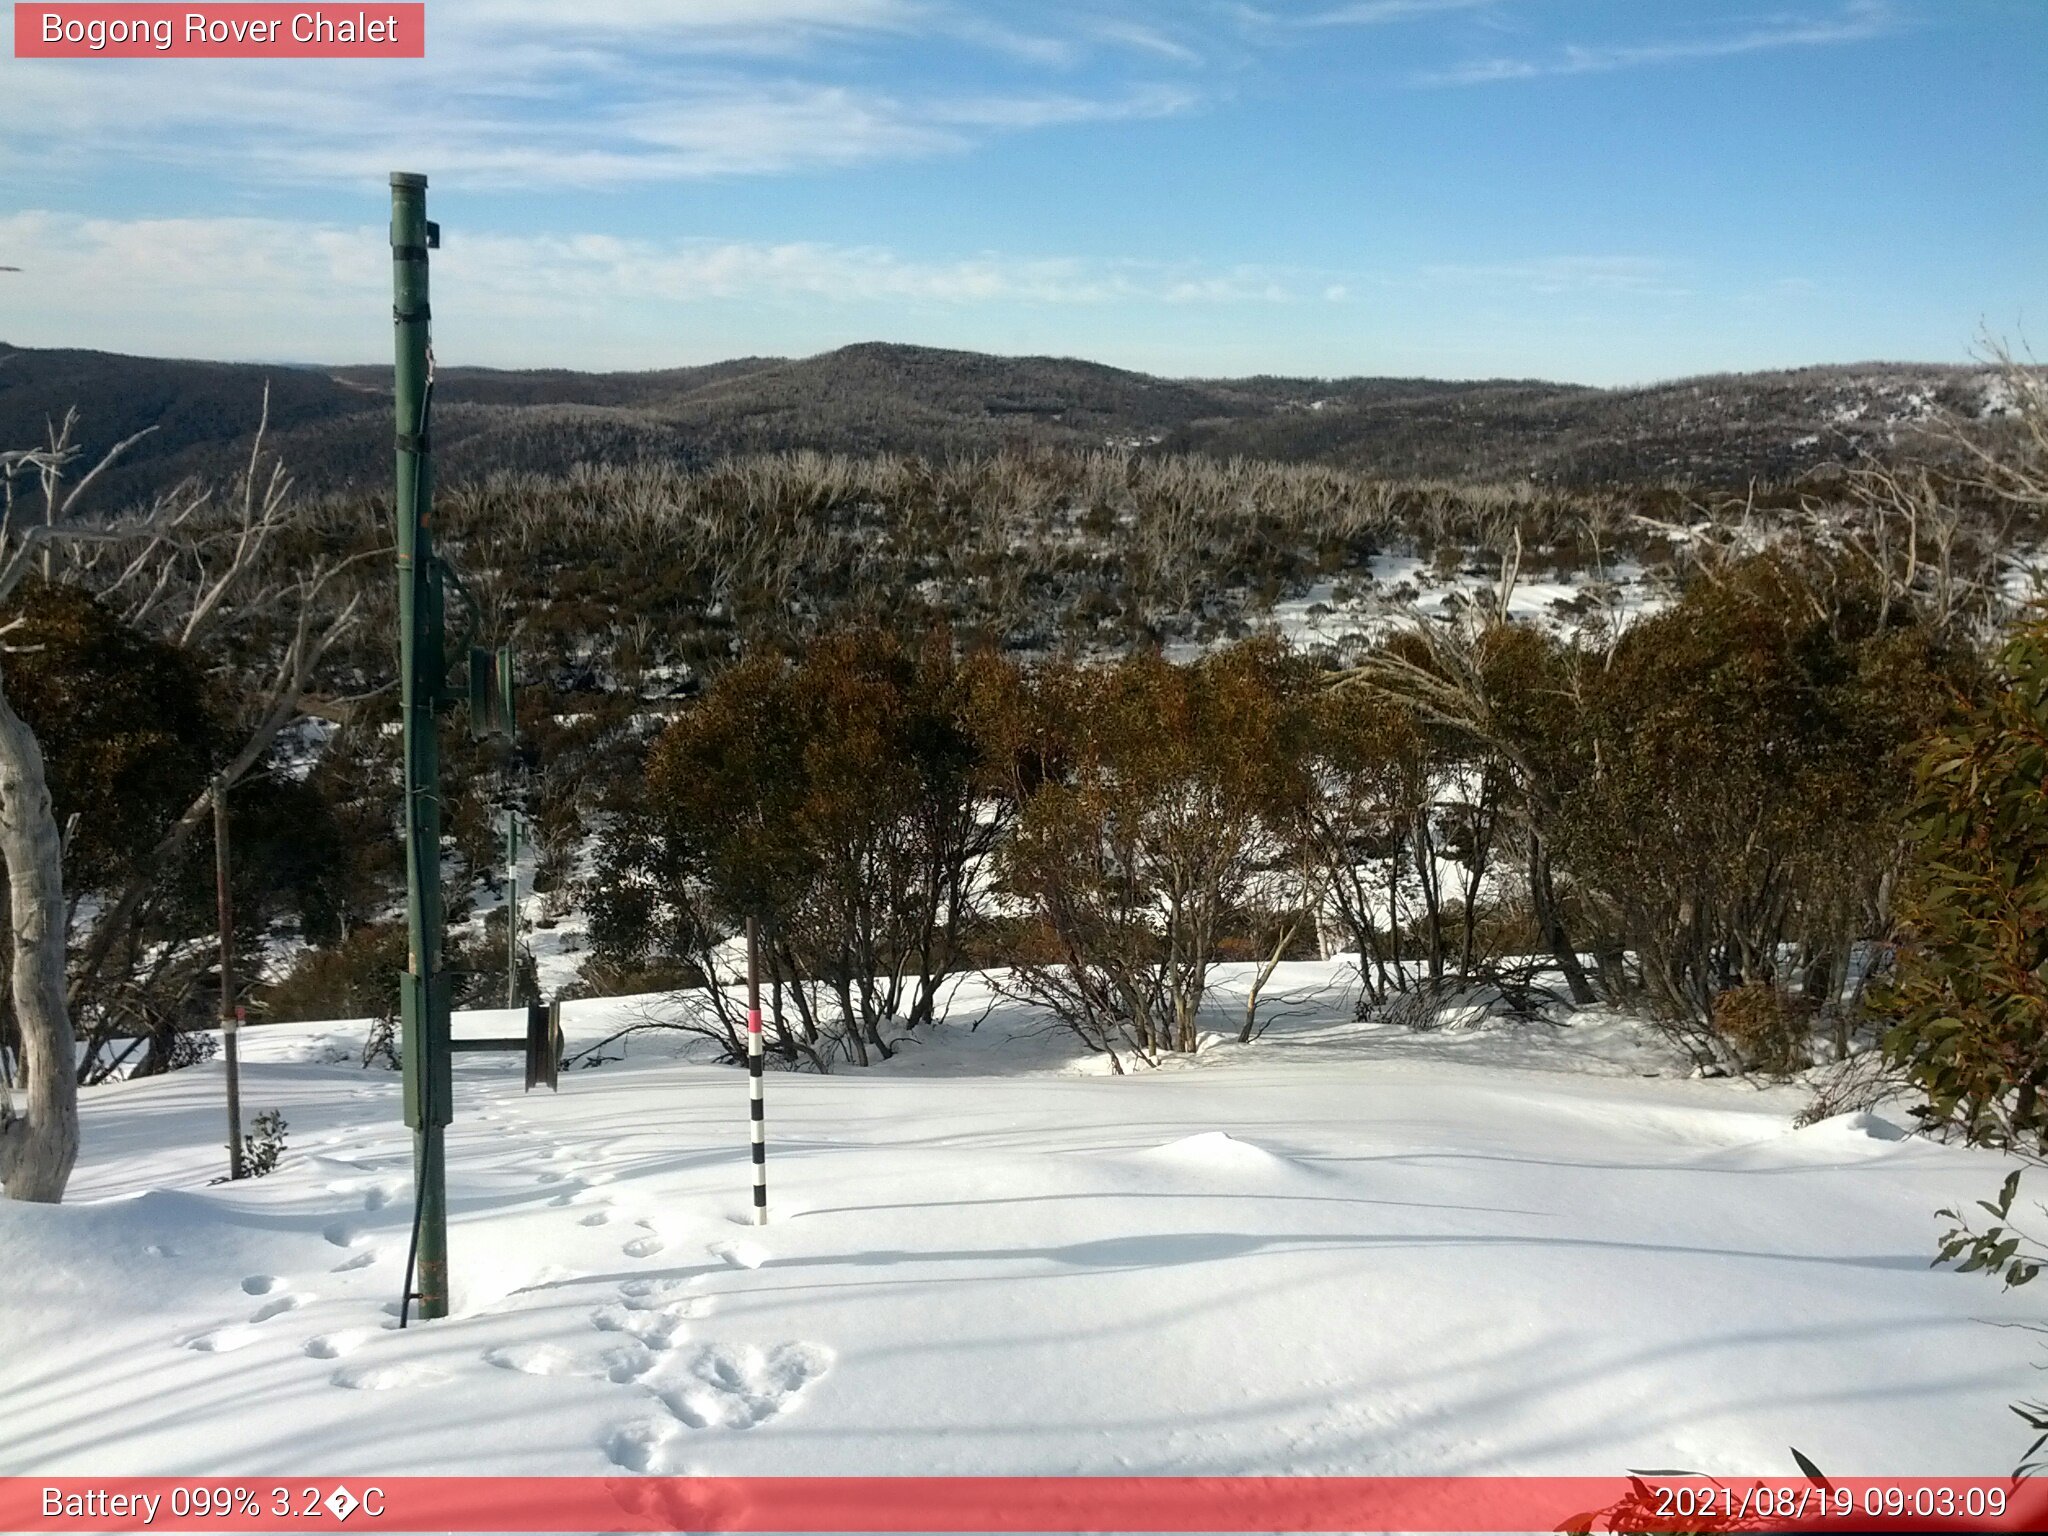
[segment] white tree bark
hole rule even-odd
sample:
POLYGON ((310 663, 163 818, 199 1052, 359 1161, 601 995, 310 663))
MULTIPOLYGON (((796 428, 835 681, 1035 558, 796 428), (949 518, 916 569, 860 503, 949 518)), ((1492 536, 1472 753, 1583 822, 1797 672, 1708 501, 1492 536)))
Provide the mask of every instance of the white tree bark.
MULTIPOLYGON (((10 1200, 60 1203, 79 1152, 76 1046, 68 999, 67 921, 63 896, 63 841, 56 824, 41 747, 29 726, 14 712, 0 680, 0 856, 9 882, 12 944, 9 969, 12 1001, 22 1049, 23 1104, 0 1072, 0 1185, 10 1200)), ((61 498, 65 471, 77 456, 72 439, 78 417, 73 409, 51 436, 48 451, 0 452, 0 603, 9 599, 25 578, 35 554, 43 552, 45 578, 50 574, 49 550, 67 541, 119 540, 124 529, 72 527, 68 516, 86 489, 152 426, 118 443, 61 498), (45 521, 26 528, 15 527, 14 479, 28 472, 39 478, 45 501, 45 521)), ((265 524, 276 517, 276 498, 264 499, 265 524)), ((243 548, 252 514, 245 510, 243 548)))
POLYGON ((66 1000, 66 960, 60 836, 55 821, 41 752, 33 732, 15 715, 0 685, 0 856, 4 856, 11 896, 12 942, 12 999, 22 1044, 25 1105, 17 1109, 10 1089, 0 1082, 0 1183, 11 1200, 60 1202, 78 1152, 79 1132, 74 1037, 66 1000))

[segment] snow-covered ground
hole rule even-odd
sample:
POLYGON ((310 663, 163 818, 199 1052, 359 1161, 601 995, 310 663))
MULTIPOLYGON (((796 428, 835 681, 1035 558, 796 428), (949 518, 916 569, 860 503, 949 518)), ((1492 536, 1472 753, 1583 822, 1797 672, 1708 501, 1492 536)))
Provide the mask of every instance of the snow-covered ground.
MULTIPOLYGON (((1432 562, 1411 556, 1377 555, 1364 577, 1314 583, 1306 592, 1280 600, 1259 618, 1263 626, 1297 649, 1329 651, 1346 660, 1387 634, 1419 617, 1445 618, 1471 603, 1491 612, 1498 604, 1498 580, 1472 570, 1438 571, 1432 562)), ((1535 625, 1564 638, 1615 630, 1664 606, 1670 597, 1652 573, 1633 560, 1620 560, 1603 569, 1547 579, 1524 574, 1509 591, 1508 612, 1513 621, 1535 625)), ((1193 659, 1202 648, 1185 646, 1175 659, 1193 659)))
MULTIPOLYGON (((272 1176, 222 1187, 220 1064, 88 1092, 79 1176, 61 1208, 0 1204, 7 1348, 0 1352, 0 1473, 1118 1473, 1612 1473, 1634 1466, 1778 1474, 1794 1444, 1828 1471, 1852 1475, 2002 1474, 2020 1449, 2006 1402, 2039 1391, 2033 1335, 1989 1325, 2032 1318, 2037 1298, 1929 1266, 1938 1208, 1992 1192, 2000 1160, 1907 1137, 1874 1115, 1791 1128, 1800 1093, 1682 1077, 1656 1040, 1618 1019, 1421 1034, 1348 1022, 1329 967, 1294 966, 1280 979, 1298 1005, 1251 1048, 1217 1039, 1195 1062, 1119 1078, 1007 1003, 872 1072, 770 1077, 772 1224, 749 1226, 744 1077, 657 1035, 526 1097, 515 1059, 461 1055, 449 1152, 455 1306, 449 1320, 394 1329, 410 1212, 410 1152, 395 1074, 355 1066, 359 1026, 275 1026, 246 1035, 244 1111, 283 1110, 290 1147, 272 1176)), ((600 1039, 644 1004, 571 1004, 571 1043, 600 1039)), ((987 1000, 967 987, 955 1016, 980 1016, 987 1000)), ((495 1033, 506 1019, 476 1014, 463 1030, 495 1033)))

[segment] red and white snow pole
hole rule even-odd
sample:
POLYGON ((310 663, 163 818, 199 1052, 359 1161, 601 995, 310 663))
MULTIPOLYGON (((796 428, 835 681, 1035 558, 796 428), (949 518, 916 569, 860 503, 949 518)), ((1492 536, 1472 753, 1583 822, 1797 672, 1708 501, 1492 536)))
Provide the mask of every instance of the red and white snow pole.
POLYGON ((760 992, 758 924, 749 916, 746 927, 748 987, 748 1012, 747 1016, 751 1151, 753 1175, 753 1215, 756 1226, 767 1223, 767 1191, 765 1158, 764 1045, 760 992))

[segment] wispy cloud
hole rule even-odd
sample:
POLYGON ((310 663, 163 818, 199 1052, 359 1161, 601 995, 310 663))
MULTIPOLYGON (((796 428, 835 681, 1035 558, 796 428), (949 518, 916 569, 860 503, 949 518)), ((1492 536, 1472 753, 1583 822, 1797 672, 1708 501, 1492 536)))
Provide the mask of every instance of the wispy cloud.
POLYGON ((1552 76, 1589 74, 1738 56, 1783 49, 1831 46, 1865 41, 1904 30, 1906 19, 1886 0, 1851 0, 1834 13, 1801 17, 1782 17, 1739 31, 1611 45, 1567 45, 1555 52, 1536 56, 1485 58, 1415 76, 1413 83, 1428 87, 1472 86, 1552 76))
POLYGON ((1175 115, 1200 104, 1193 89, 1146 80, 1127 51, 1172 57, 1172 39, 1062 11, 1045 37, 1001 26, 950 0, 698 0, 686 6, 647 5, 639 0, 580 0, 571 28, 554 0, 477 0, 435 8, 428 58, 420 63, 270 64, 233 70, 169 61, 19 61, 0 94, 0 175, 119 162, 187 166, 284 183, 372 179, 396 163, 430 165, 442 187, 602 187, 836 169, 966 152, 991 138, 1058 127, 1175 115), (909 48, 976 63, 950 77, 974 82, 972 89, 943 89, 948 71, 873 68, 868 51, 909 48), (1125 66, 1070 73, 1090 51, 1112 47, 1126 53, 1125 66))
POLYGON ((43 75, 0 98, 0 135, 25 165, 38 143, 44 164, 74 158, 221 167, 274 182, 372 179, 400 162, 431 165, 440 185, 473 188, 598 187, 850 167, 964 151, 992 135, 1079 124, 1162 117, 1192 109, 1200 98, 1183 88, 1144 85, 1114 94, 1016 91, 967 96, 901 96, 843 85, 793 80, 673 78, 665 91, 622 92, 616 100, 559 111, 503 93, 417 97, 408 89, 342 91, 328 80, 303 86, 214 78, 168 92, 92 89, 72 76, 43 75))
POLYGON ((1497 8, 1502 0, 1352 0, 1352 3, 1337 5, 1296 19, 1294 25, 1311 27, 1346 26, 1375 26, 1453 12, 1497 8))
MULTIPOLYGON (((493 357, 509 321, 538 336, 575 321, 632 334, 653 350, 690 331, 683 317, 705 305, 956 308, 996 305, 1073 308, 1148 304, 1211 306, 1291 304, 1323 297, 1323 277, 1294 269, 985 252, 940 258, 824 241, 645 240, 598 233, 519 235, 452 232, 436 259, 441 350, 451 361, 493 357)), ((388 231, 381 229, 271 219, 109 219, 31 210, 0 217, 0 259, 23 270, 8 279, 42 333, 7 338, 32 343, 148 345, 153 325, 172 314, 187 336, 218 320, 240 355, 341 360, 373 355, 388 342, 388 231)))
POLYGON ((1470 263, 1438 263, 1421 266, 1410 280, 1428 287, 1453 287, 1554 296, 1573 293, 1600 293, 1646 297, 1684 297, 1691 291, 1669 259, 1635 255, 1557 255, 1513 261, 1470 263))
MULTIPOLYGON (((1105 305, 1291 305, 1348 302, 1373 291, 1465 291, 1547 296, 1574 293, 1670 297, 1688 292, 1672 263, 1652 256, 1561 256, 1420 266, 1399 272, 1353 272, 1296 266, 978 252, 947 257, 815 240, 644 240, 605 233, 500 233, 461 230, 436 255, 436 280, 451 296, 443 323, 461 327, 461 315, 487 315, 493 327, 508 319, 661 315, 708 304, 1098 307, 1105 305)), ((122 294, 149 311, 178 311, 193 325, 215 312, 232 316, 248 350, 273 357, 323 354, 286 341, 326 325, 374 330, 391 278, 385 228, 270 219, 107 219, 31 210, 0 216, 0 259, 21 268, 30 286, 17 294, 61 329, 122 294)))
POLYGON ((430 23, 430 39, 460 45, 476 39, 499 40, 515 34, 558 40, 571 30, 585 46, 628 37, 644 44, 700 50, 709 47, 780 53, 825 36, 877 32, 907 32, 934 19, 936 8, 919 0, 693 0, 685 6, 649 4, 644 0, 578 0, 572 19, 557 0, 469 0, 462 6, 435 7, 430 23))
MULTIPOLYGON (((996 350, 1072 353, 1175 373, 1388 371, 1558 373, 1558 354, 1596 334, 1666 336, 1675 317, 1729 312, 1712 266, 1648 254, 1525 254, 1415 266, 1350 269, 1183 259, 936 249, 815 239, 645 238, 575 224, 536 234, 512 224, 497 232, 465 222, 449 229, 435 260, 436 351, 447 364, 647 369, 766 352, 801 354, 876 336, 996 350), (1476 314, 1492 329, 1467 347, 1457 323, 1476 314), (1388 329, 1405 318, 1419 342, 1388 329)), ((0 264, 8 267, 0 333, 16 345, 90 347, 147 354, 344 363, 389 357, 390 267, 385 227, 276 218, 94 218, 60 211, 0 212, 0 264)), ((1789 289, 1747 305, 1745 313, 1811 303, 1789 289)))
POLYGON ((1138 88, 1111 98, 1056 94, 972 97, 929 102, 925 109, 933 120, 943 123, 1018 129, 1081 123, 1167 117, 1190 110, 1199 99, 1193 91, 1179 87, 1155 85, 1138 88))
POLYGON ((1199 64, 1203 57, 1200 51, 1155 27, 1128 20, 1100 20, 1089 25, 1086 30, 1091 38, 1112 46, 1136 51, 1182 64, 1199 64))

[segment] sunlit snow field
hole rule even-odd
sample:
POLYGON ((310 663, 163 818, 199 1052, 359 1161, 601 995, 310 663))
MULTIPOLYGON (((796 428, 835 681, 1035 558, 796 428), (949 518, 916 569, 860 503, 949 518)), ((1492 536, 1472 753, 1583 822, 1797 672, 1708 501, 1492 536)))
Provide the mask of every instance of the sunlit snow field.
MULTIPOLYGON (((875 1071, 769 1078, 772 1224, 749 1225, 744 1073, 687 1059, 675 1036, 637 1036, 550 1093, 522 1094, 516 1058, 461 1055, 449 1149, 454 1316, 395 1329, 412 1194, 397 1075, 356 1065, 361 1025, 275 1026, 245 1036, 244 1113, 277 1107, 290 1124, 283 1166, 265 1179, 211 1187, 224 1160, 221 1064, 87 1091, 82 1164, 62 1208, 0 1204, 8 1347, 0 1355, 0 1473, 1455 1473, 1611 1473, 1631 1466, 1774 1475, 1790 1469, 1789 1445, 1842 1475, 2003 1474, 2022 1447, 2006 1402, 2039 1391, 2033 1335, 1991 1325, 2034 1317, 2037 1298, 1929 1266, 1941 1206, 1992 1193, 1999 1160, 1901 1135, 1902 1115, 1849 1117, 1794 1130, 1798 1091, 1688 1078, 1641 1026, 1593 1012, 1567 1027, 1498 1025, 1426 1034, 1348 1022, 1336 965, 1297 965, 1280 978, 1298 1006, 1248 1049, 1219 1034, 1195 1062, 1118 1078, 1020 1009, 964 987, 949 1026, 875 1071)), ((607 1036, 645 1004, 570 1004, 571 1045, 607 1036)), ((463 1015, 463 1030, 503 1032, 507 1016, 463 1015)))

